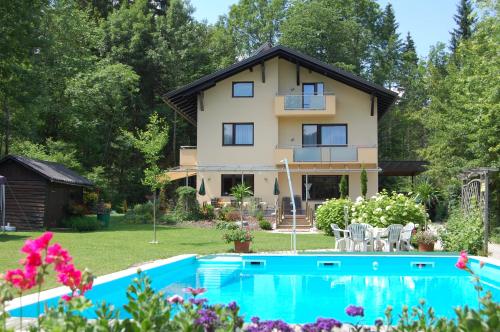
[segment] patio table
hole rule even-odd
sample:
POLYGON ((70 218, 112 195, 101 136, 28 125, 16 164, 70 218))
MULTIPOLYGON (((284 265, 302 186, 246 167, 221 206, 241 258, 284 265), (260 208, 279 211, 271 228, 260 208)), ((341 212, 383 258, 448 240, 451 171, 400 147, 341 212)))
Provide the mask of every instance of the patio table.
POLYGON ((387 237, 388 235, 387 228, 383 228, 375 227, 370 231, 368 231, 371 236, 372 244, 373 242, 373 247, 374 251, 382 251, 383 249, 384 243, 382 238, 387 237))

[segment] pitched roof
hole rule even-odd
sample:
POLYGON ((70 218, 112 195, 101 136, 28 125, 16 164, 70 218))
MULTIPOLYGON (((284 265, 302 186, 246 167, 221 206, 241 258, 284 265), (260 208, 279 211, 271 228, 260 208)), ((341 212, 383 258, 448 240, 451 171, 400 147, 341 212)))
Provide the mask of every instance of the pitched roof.
POLYGON ((33 159, 15 155, 10 155, 0 160, 0 164, 10 160, 14 161, 39 174, 51 182, 59 183, 78 186, 94 186, 91 181, 74 171, 69 169, 63 165, 58 163, 33 159))
POLYGON ((190 122, 195 125, 197 120, 197 94, 202 91, 214 86, 219 81, 223 80, 240 72, 277 56, 326 76, 373 95, 377 97, 377 106, 379 119, 387 111, 397 98, 397 93, 378 85, 368 81, 354 74, 332 66, 326 63, 292 49, 280 45, 273 47, 265 44, 249 57, 230 66, 203 77, 184 86, 165 94, 162 97, 165 102, 190 122))

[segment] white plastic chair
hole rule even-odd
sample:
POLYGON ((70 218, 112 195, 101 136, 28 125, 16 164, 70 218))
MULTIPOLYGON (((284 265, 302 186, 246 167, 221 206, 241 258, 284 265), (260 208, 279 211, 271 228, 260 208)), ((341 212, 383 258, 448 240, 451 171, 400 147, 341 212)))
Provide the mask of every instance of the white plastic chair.
POLYGON ((411 222, 410 222, 403 227, 401 232, 397 247, 397 250, 403 250, 408 251, 412 249, 411 242, 411 238, 413 231, 415 228, 415 224, 411 222))
POLYGON ((360 224, 350 224, 347 228, 348 233, 349 231, 350 247, 350 251, 355 251, 357 245, 361 245, 361 251, 367 251, 368 244, 368 240, 366 236, 367 231, 366 233, 367 228, 366 225, 360 224))
POLYGON ((348 231, 340 229, 340 227, 336 224, 331 224, 331 227, 333 231, 335 239, 335 247, 334 249, 343 251, 347 250, 349 246, 348 245, 349 240, 348 237, 348 231), (343 235, 340 234, 342 231, 343 235))
POLYGON ((362 226, 363 224, 366 228, 366 234, 365 232, 367 243, 367 248, 369 251, 373 251, 375 247, 375 240, 374 235, 375 230, 373 226, 369 224, 365 223, 361 223, 362 226))
POLYGON ((399 247, 400 235, 403 228, 403 225, 399 224, 393 224, 387 227, 388 237, 386 241, 385 251, 389 252, 393 250, 394 246, 399 251, 399 247))

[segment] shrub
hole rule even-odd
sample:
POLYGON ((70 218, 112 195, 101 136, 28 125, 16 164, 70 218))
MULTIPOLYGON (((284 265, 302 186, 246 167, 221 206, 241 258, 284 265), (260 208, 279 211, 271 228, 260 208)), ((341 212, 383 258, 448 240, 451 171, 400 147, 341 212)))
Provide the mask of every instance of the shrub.
POLYGON ((253 241, 253 236, 249 231, 244 229, 238 228, 239 229, 231 230, 223 235, 223 239, 228 243, 236 241, 239 242, 253 241))
POLYGON ((405 224, 409 222, 422 225, 426 223, 428 216, 423 205, 416 203, 414 199, 402 194, 382 192, 368 199, 360 197, 354 202, 348 199, 334 199, 328 200, 316 210, 316 221, 317 227, 329 235, 333 235, 330 225, 334 223, 338 224, 340 228, 345 228, 345 217, 344 206, 348 206, 348 218, 351 222, 358 223, 366 223, 376 227, 386 227, 392 224, 405 224))
POLYGON ((465 215, 460 209, 456 209, 451 214, 445 225, 445 228, 439 232, 439 237, 442 242, 444 250, 449 251, 460 251, 464 250, 472 254, 477 254, 481 252, 483 248, 483 237, 484 233, 483 226, 482 217, 478 209, 473 209, 469 215, 465 215))
POLYGON ((226 206, 222 208, 219 213, 219 217, 221 220, 228 221, 235 221, 240 220, 240 214, 238 210, 237 211, 234 207, 228 206, 226 206))
POLYGON ((333 235, 330 225, 334 223, 338 225, 342 228, 346 227, 345 226, 345 217, 344 206, 347 206, 349 212, 353 202, 348 199, 332 199, 327 201, 317 208, 316 215, 316 224, 318 229, 322 230, 329 235, 333 235))
POLYGON ((100 223, 95 216, 81 216, 79 217, 75 217, 65 220, 64 225, 76 231, 81 232, 86 232, 98 230, 100 226, 100 223))
POLYGON ((176 219, 174 214, 167 214, 167 213, 160 216, 159 221, 164 224, 166 224, 173 225, 177 223, 177 219, 176 219))
POLYGON ((267 220, 264 219, 259 221, 259 227, 263 230, 272 230, 272 224, 267 220))
MULTIPOLYGON (((124 220, 129 223, 136 224, 145 224, 153 222, 153 202, 147 202, 143 204, 136 204, 133 209, 129 209, 125 215, 124 220)), ((161 215, 157 205, 156 210, 157 217, 161 215)))
POLYGON ((231 221, 225 221, 221 220, 216 223, 216 229, 223 230, 234 230, 239 228, 239 227, 235 222, 231 221))
POLYGON ((177 220, 182 221, 193 220, 197 220, 200 214, 198 202, 196 198, 196 189, 188 186, 183 186, 176 189, 177 198, 177 202, 174 210, 174 214, 177 220))
POLYGON ((69 214, 72 216, 82 216, 86 214, 87 212, 87 207, 83 204, 76 203, 74 202, 70 202, 68 205, 67 210, 68 214, 69 214))
POLYGON ((202 206, 201 211, 200 210, 202 219, 207 220, 211 220, 215 219, 215 210, 213 206, 211 205, 205 204, 207 205, 202 206))

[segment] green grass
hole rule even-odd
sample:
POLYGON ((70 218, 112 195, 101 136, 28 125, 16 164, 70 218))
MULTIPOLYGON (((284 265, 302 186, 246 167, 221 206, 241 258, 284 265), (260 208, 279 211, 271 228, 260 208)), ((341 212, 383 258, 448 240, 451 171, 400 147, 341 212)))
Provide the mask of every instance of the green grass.
MULTIPOLYGON (((94 232, 82 233, 65 231, 61 232, 54 232, 54 240, 69 250, 74 259, 75 267, 80 268, 89 268, 97 276, 121 270, 144 262, 166 258, 181 254, 204 254, 230 252, 233 245, 225 243, 222 239, 224 231, 213 229, 191 227, 182 225, 174 226, 159 226, 157 235, 159 244, 154 245, 149 243, 152 239, 152 225, 133 225, 122 223, 123 216, 112 216, 109 229, 94 232)), ((17 232, 13 233, 0 234, 0 272, 17 267, 19 260, 22 256, 19 250, 27 238, 39 236, 43 232, 17 232)), ((275 234, 256 230, 251 248, 254 252, 275 251, 290 250, 290 234, 275 234)), ((333 238, 320 234, 298 234, 297 239, 297 246, 298 250, 333 248, 333 238)), ((51 275, 45 288, 57 286, 51 275)))

